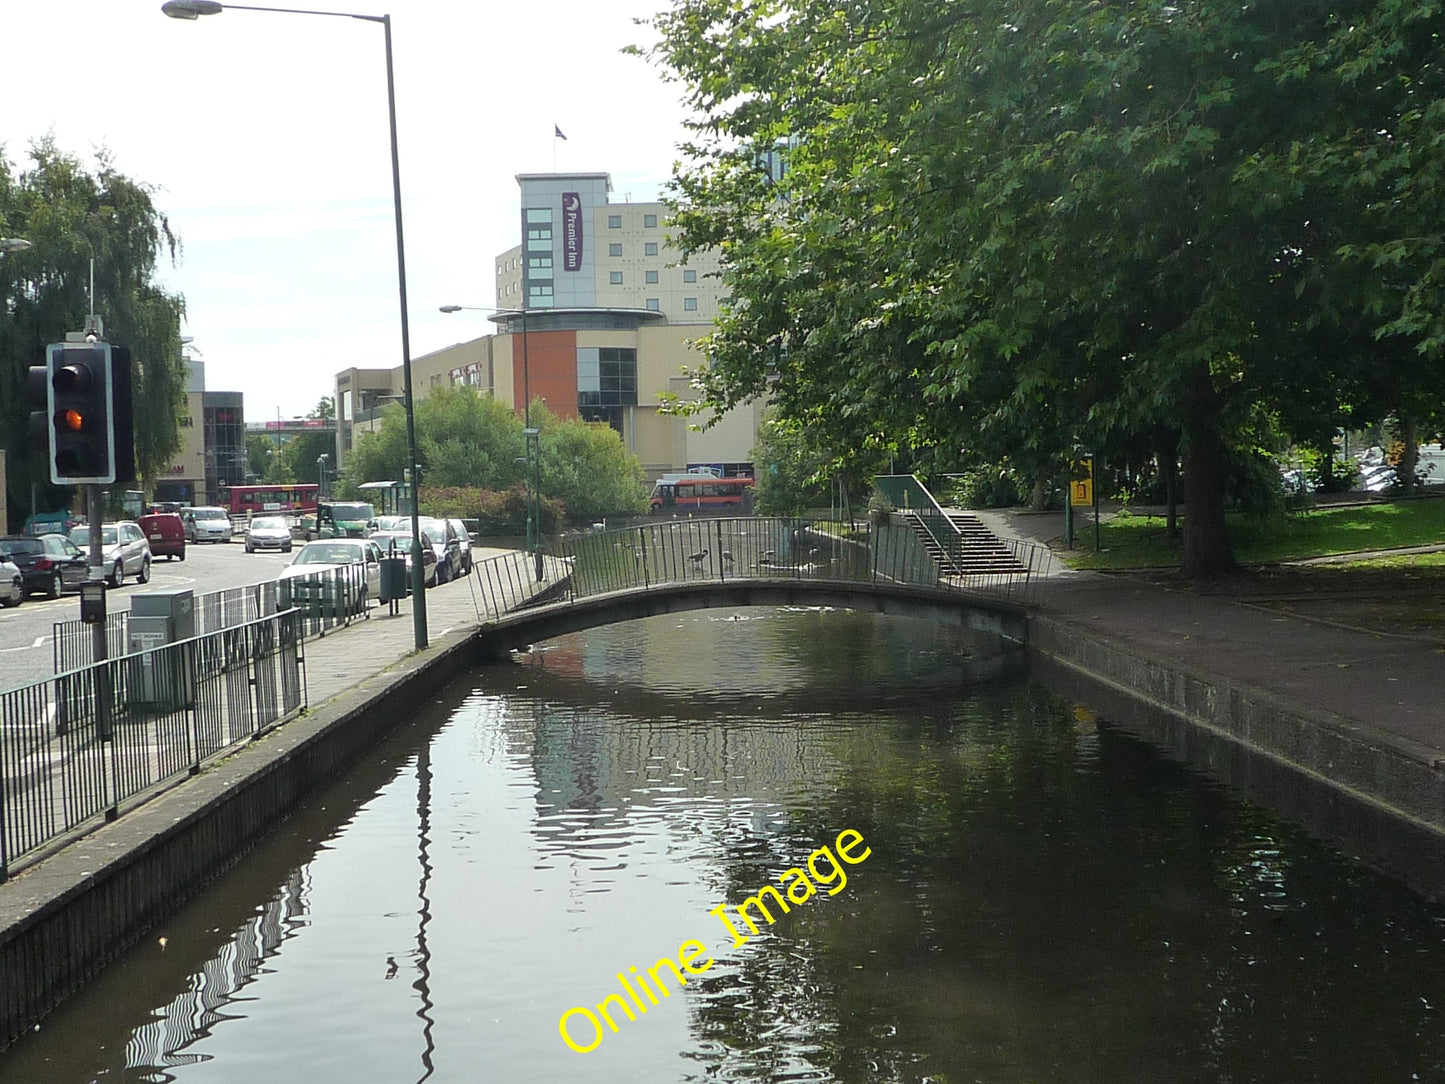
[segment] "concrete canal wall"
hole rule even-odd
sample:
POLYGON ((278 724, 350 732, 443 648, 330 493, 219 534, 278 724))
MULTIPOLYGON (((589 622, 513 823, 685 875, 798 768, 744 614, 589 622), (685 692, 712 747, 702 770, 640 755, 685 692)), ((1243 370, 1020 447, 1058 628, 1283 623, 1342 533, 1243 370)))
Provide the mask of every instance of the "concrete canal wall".
POLYGON ((1436 751, 1331 714, 1289 703, 1270 693, 1219 675, 1200 673, 1179 662, 1160 661, 1075 624, 1043 613, 1030 618, 1031 672, 1041 681, 1215 778, 1238 787, 1257 802, 1284 813, 1360 860, 1402 879, 1426 895, 1445 899, 1445 771, 1436 751))

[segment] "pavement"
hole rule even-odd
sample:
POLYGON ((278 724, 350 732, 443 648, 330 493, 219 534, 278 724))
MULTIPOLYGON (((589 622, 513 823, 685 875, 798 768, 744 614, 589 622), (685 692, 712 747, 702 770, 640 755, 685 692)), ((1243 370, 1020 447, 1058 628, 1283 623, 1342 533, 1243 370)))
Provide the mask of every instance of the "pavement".
MULTIPOLYGON (((1031 601, 1041 610, 1120 647, 1271 694, 1304 714, 1345 722, 1414 744, 1417 755, 1435 767, 1445 767, 1445 646, 1435 638, 1395 635, 1315 620, 1262 605, 1258 593, 1241 583, 1234 591, 1228 578, 1200 587, 1181 580, 1127 573, 1074 571, 1056 561, 1054 572, 1031 591, 1031 601)), ((1063 514, 1011 511, 985 511, 980 517, 999 534, 1044 544, 1063 535, 1063 514)))
MULTIPOLYGON (((396 603, 397 614, 391 615, 389 605, 372 605, 369 617, 304 642, 305 677, 308 707, 313 711, 330 698, 382 677, 387 669, 412 654, 416 643, 411 596, 396 603)), ((431 588, 426 593, 428 643, 435 644, 450 632, 479 624, 484 618, 482 586, 477 573, 431 588)), ((516 552, 514 550, 472 546, 473 564, 516 552)))

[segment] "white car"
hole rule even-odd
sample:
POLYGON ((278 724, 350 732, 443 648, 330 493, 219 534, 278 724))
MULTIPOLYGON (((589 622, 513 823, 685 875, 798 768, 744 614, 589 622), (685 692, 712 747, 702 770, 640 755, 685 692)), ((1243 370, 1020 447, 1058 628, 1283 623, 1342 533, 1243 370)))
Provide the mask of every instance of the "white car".
POLYGON ((245 535, 245 552, 252 553, 259 549, 272 549, 282 552, 292 552, 292 533, 285 517, 279 516, 260 516, 252 519, 245 535))
POLYGON ((380 548, 371 540, 338 538, 311 541, 301 547, 292 563, 283 570, 279 579, 296 603, 323 602, 337 589, 331 585, 340 581, 341 610, 347 613, 364 613, 371 598, 380 598, 380 548))
POLYGON ((25 599, 26 591, 23 580, 23 575, 18 567, 9 561, 0 558, 0 606, 9 607, 17 606, 25 599))
POLYGON ((195 507, 185 509, 181 512, 187 542, 193 543, 204 542, 230 542, 232 535, 232 525, 229 513, 226 509, 218 507, 195 507))

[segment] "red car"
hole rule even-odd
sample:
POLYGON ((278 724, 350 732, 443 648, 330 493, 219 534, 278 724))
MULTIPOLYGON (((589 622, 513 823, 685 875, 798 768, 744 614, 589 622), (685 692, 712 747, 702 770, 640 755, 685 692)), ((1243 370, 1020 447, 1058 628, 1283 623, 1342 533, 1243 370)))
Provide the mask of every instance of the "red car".
POLYGON ((164 556, 173 560, 178 559, 184 561, 186 556, 186 543, 184 526, 181 515, 175 513, 152 513, 139 518, 137 522, 149 543, 152 556, 164 556))

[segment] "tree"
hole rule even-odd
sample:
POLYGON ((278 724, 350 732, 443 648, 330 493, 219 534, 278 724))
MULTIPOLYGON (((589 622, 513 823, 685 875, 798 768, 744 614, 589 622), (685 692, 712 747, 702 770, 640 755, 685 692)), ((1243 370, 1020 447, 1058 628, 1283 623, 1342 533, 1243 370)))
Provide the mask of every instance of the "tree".
POLYGON ((186 374, 178 328, 185 304, 180 296, 167 293, 153 281, 160 256, 175 259, 180 247, 166 217, 154 208, 151 187, 117 173, 103 150, 90 170, 47 138, 29 148, 30 168, 17 173, 0 152, 0 235, 25 237, 33 248, 0 258, 0 383, 0 436, 8 452, 9 491, 17 502, 29 498, 31 482, 47 483, 44 457, 31 454, 27 441, 26 378, 28 366, 43 363, 45 345, 83 327, 86 314, 93 311, 103 318, 106 340, 129 347, 132 355, 135 456, 139 478, 148 485, 182 446, 178 418, 184 406, 186 374), (93 305, 89 290, 93 262, 95 289, 93 305))
POLYGON ((758 513, 766 515, 797 515, 828 501, 828 458, 810 444, 807 434, 801 426, 787 419, 769 416, 760 427, 753 458, 757 471, 756 506, 758 513))
POLYGON ((1210 0, 1064 5, 1041 0, 882 0, 866 5, 785 4, 747 0, 682 0, 654 21, 662 37, 655 54, 683 84, 697 118, 689 165, 674 180, 683 250, 718 249, 734 303, 705 344, 710 367, 695 375, 705 405, 722 408, 768 393, 781 414, 843 449, 905 448, 918 459, 1003 453, 1038 474, 1057 469, 1077 440, 1100 451, 1177 431, 1184 462, 1184 566, 1194 576, 1224 571, 1234 563, 1224 517, 1229 477, 1259 409, 1281 415, 1302 388, 1354 384, 1379 358, 1311 352, 1319 336, 1395 335, 1428 352, 1445 333, 1427 284, 1445 281, 1438 229, 1445 141, 1440 139, 1439 5, 1425 0, 1226 4, 1210 0), (782 147, 787 167, 781 177, 759 163, 782 147))
POLYGON ((539 429, 540 474, 538 487, 543 496, 562 501, 570 518, 589 521, 609 515, 635 514, 645 511, 647 506, 647 480, 640 460, 626 449, 619 434, 608 425, 575 419, 559 420, 539 402, 533 403, 532 416, 539 429))

